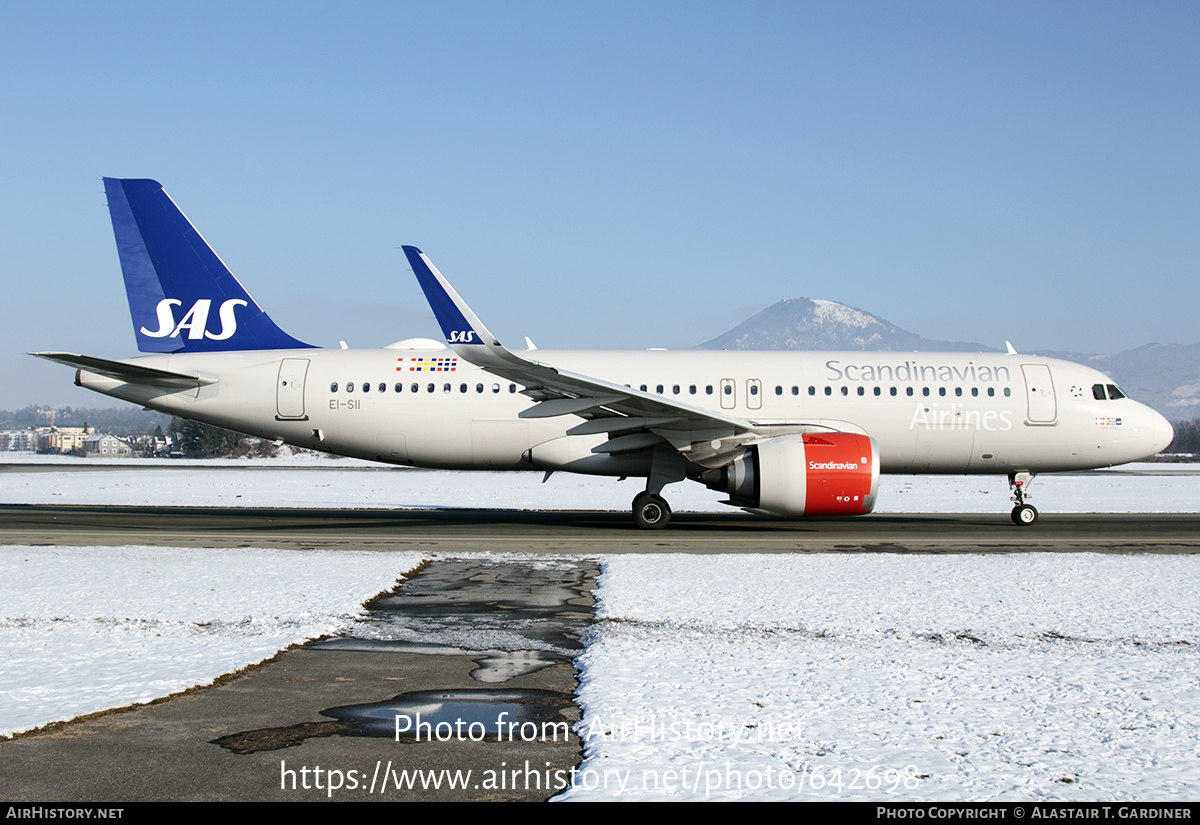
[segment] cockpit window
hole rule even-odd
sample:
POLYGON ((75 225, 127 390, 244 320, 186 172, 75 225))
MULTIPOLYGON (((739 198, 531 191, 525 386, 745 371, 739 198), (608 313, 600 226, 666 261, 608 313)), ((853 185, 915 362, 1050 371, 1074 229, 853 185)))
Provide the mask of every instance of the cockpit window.
POLYGON ((1104 384, 1095 384, 1092 389, 1093 395, 1095 400, 1106 400, 1105 389, 1104 384))
POLYGON ((1125 398, 1124 394, 1115 384, 1108 384, 1107 386, 1109 398, 1113 400, 1125 398))

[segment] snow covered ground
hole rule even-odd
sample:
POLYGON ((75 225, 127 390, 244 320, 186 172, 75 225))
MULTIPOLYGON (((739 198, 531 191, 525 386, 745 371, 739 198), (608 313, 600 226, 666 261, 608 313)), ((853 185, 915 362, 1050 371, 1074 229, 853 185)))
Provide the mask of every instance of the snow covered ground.
POLYGON ((196 550, 154 547, 0 547, 0 736, 103 709, 144 702, 197 685, 271 657, 284 647, 339 630, 355 620, 364 601, 390 588, 423 559, 416 553, 210 549, 196 550))
POLYGON ((604 560, 597 628, 581 660, 586 758, 583 777, 596 786, 567 793, 574 800, 614 798, 625 778, 623 798, 990 800, 1192 800, 1200 783, 1200 557, 1078 554, 989 555, 615 556, 604 560))
MULTIPOLYGON (((1200 783, 1200 557, 1067 554, 929 556, 614 556, 603 559, 598 624, 581 659, 586 759, 580 783, 566 798, 969 799, 1191 799, 1200 783)), ((0 731, 12 732, 97 709, 148 700, 213 678, 351 621, 363 600, 388 587, 419 562, 419 554, 235 549, 0 547, 0 731)), ((369 465, 181 471, 175 461, 166 468, 0 474, 0 502, 469 507, 625 508, 631 487, 606 480, 555 476, 544 488, 533 474, 462 474, 368 469, 369 465)), ((1117 473, 1039 478, 1036 503, 1046 511, 1194 510, 1200 498, 1195 468, 1155 464, 1117 473)), ((996 479, 892 477, 881 497, 881 509, 929 512, 1008 509, 1007 492, 996 479)), ((680 485, 679 509, 724 509, 702 498, 683 502, 698 485, 680 485)))

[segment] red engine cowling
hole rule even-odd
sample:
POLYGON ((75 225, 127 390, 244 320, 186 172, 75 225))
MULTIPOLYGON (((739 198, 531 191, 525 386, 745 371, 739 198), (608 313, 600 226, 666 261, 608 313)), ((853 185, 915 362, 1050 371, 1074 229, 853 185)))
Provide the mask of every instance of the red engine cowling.
POLYGON ((733 505, 788 517, 868 514, 874 507, 878 488, 879 458, 876 442, 867 436, 847 432, 780 436, 747 446, 729 465, 704 473, 701 479, 709 488, 727 492, 733 505))

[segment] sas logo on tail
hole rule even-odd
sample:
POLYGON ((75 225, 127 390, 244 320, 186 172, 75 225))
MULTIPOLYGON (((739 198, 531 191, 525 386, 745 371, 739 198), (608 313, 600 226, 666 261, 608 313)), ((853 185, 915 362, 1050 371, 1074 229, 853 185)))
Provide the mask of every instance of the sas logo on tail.
POLYGON ((452 331, 448 339, 449 343, 475 343, 474 338, 475 334, 473 330, 467 330, 463 331, 452 331))
POLYGON ((248 306, 248 301, 241 299, 230 299, 223 302, 218 309, 218 315, 221 325, 220 332, 215 334, 207 329, 207 323, 212 303, 212 299, 198 299, 176 324, 172 306, 182 306, 182 300, 166 298, 158 303, 156 308, 158 329, 153 331, 143 327, 139 328, 141 333, 152 338, 178 337, 183 330, 187 330, 187 338, 193 340, 205 338, 219 341, 229 339, 237 332, 237 323, 234 311, 237 306, 248 306))

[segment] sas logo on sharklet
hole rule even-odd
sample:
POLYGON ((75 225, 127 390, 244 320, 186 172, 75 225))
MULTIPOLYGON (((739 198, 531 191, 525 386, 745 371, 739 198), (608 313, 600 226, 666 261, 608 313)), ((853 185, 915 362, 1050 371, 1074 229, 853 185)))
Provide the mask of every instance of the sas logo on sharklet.
POLYGON ((182 300, 165 298, 157 304, 156 311, 159 329, 152 331, 144 327, 139 328, 141 333, 152 338, 178 337, 183 330, 187 330, 187 338, 193 340, 205 338, 219 341, 229 339, 237 332, 237 323, 234 311, 237 306, 248 306, 248 301, 241 299, 230 299, 223 302, 218 309, 218 315, 221 325, 220 332, 215 334, 206 328, 212 303, 212 299, 198 299, 176 324, 172 306, 182 306, 182 300))
POLYGON ((463 331, 451 331, 449 339, 449 343, 474 343, 474 336, 475 334, 473 330, 467 330, 463 331))

